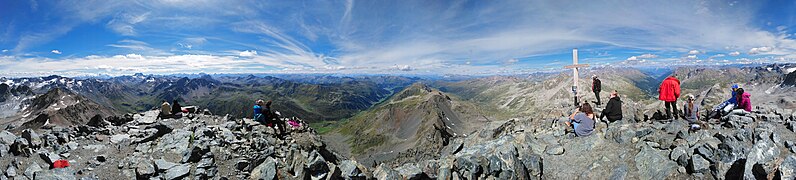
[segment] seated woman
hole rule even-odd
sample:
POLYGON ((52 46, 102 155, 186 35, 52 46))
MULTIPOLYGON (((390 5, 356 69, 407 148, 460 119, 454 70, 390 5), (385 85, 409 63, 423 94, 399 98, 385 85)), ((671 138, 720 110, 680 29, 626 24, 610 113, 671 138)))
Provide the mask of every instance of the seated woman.
POLYGON ((738 106, 734 108, 738 109, 742 109, 747 112, 751 112, 752 108, 751 101, 751 95, 747 92, 745 92, 743 88, 739 88, 736 95, 738 100, 738 106))
POLYGON ((577 136, 588 136, 592 134, 594 130, 595 125, 593 109, 591 107, 588 103, 583 103, 579 110, 575 112, 569 117, 570 121, 565 123, 569 126, 573 127, 577 136))

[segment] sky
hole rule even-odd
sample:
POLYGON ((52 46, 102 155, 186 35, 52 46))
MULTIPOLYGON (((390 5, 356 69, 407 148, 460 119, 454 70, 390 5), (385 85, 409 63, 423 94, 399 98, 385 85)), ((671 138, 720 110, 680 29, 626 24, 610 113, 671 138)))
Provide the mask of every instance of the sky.
POLYGON ((572 48, 579 48, 580 62, 594 66, 643 66, 710 65, 796 62, 796 1, 706 1, 694 0, 648 1, 615 0, 601 1, 578 0, 568 1, 439 1, 411 0, 393 1, 367 0, 316 1, 156 0, 107 1, 103 0, 50 1, 17 0, 0 2, 0 76, 83 75, 169 74, 184 73, 332 73, 355 74, 460 74, 465 75, 510 74, 557 70, 572 62, 572 48))

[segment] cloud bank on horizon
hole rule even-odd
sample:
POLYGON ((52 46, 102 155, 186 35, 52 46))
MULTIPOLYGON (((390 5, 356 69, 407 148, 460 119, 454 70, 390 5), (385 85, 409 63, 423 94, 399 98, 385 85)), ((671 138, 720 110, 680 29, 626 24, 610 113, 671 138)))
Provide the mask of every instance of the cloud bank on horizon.
POLYGON ((796 2, 750 1, 693 1, 683 0, 654 2, 625 0, 603 2, 591 1, 377 1, 221 1, 207 0, 193 1, 169 0, 103 1, 31 1, 0 1, 0 76, 19 76, 57 74, 72 75, 152 73, 157 74, 190 73, 352 73, 469 74, 508 74, 558 69, 571 62, 571 48, 580 48, 581 62, 599 66, 659 66, 668 65, 796 62, 796 41, 793 28, 796 23, 796 2))

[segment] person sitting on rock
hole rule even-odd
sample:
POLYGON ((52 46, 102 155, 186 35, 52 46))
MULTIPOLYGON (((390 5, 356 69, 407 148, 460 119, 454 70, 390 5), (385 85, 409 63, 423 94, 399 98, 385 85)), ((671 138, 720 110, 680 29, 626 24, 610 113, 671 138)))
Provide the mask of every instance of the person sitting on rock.
POLYGON ((167 100, 163 100, 163 102, 161 106, 161 111, 159 115, 159 118, 164 119, 169 118, 171 115, 171 106, 168 102, 167 100))
POLYGON ((699 105, 694 103, 695 99, 694 95, 689 94, 685 96, 687 97, 686 103, 683 104, 684 114, 686 120, 691 123, 697 123, 699 120, 699 112, 700 108, 699 105))
POLYGON ((616 90, 614 90, 609 96, 610 98, 608 102, 599 119, 601 120, 606 117, 608 121, 612 122, 623 119, 622 110, 622 102, 616 90))
POLYGON ((746 111, 747 112, 751 112, 752 108, 751 101, 750 97, 752 96, 747 92, 745 92, 743 88, 739 88, 736 93, 737 97, 735 98, 738 100, 738 104, 736 108, 737 109, 742 109, 746 111))
POLYGON ((182 117, 182 106, 178 103, 179 102, 175 99, 172 104, 171 112, 174 117, 178 119, 182 117))
POLYGON ((594 115, 592 107, 587 103, 584 102, 580 108, 569 117, 570 122, 566 122, 567 126, 571 126, 574 130, 577 136, 588 136, 592 134, 595 126, 594 115))
POLYGON ((257 122, 261 122, 259 123, 265 124, 265 117, 263 114, 263 110, 262 106, 264 106, 264 101, 262 100, 257 100, 253 108, 254 112, 253 113, 253 119, 257 122))
POLYGON ((265 107, 263 108, 262 113, 265 118, 265 124, 270 127, 276 128, 280 133, 280 135, 286 134, 286 130, 285 123, 280 120, 279 114, 274 113, 271 108, 272 101, 270 100, 265 103, 265 107))
POLYGON ((733 84, 731 87, 731 96, 729 99, 714 107, 713 108, 709 116, 709 117, 713 118, 717 118, 724 114, 728 113, 737 106, 737 96, 738 98, 737 91, 737 90, 742 88, 739 84, 733 84))

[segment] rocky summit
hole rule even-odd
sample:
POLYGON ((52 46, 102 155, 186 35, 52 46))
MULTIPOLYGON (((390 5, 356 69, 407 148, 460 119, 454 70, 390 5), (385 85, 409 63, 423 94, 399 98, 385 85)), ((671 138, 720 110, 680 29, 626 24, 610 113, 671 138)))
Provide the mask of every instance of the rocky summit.
POLYGON ((778 111, 762 109, 751 113, 732 113, 718 120, 709 121, 702 130, 690 131, 686 121, 636 121, 599 122, 593 136, 576 137, 556 120, 534 121, 515 119, 490 123, 480 130, 453 138, 442 150, 437 158, 411 162, 390 163, 386 162, 371 166, 339 155, 328 149, 316 131, 297 119, 303 126, 291 128, 283 137, 273 129, 249 119, 199 114, 191 114, 179 119, 157 119, 157 111, 129 114, 84 125, 43 129, 5 130, 0 132, 0 164, 5 165, 1 179, 342 179, 741 179, 793 179, 796 175, 796 137, 794 116, 778 111), (57 162, 65 160, 70 165, 61 169, 57 162))

